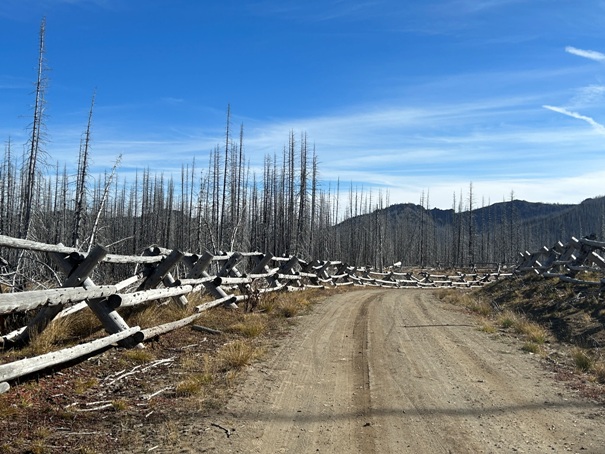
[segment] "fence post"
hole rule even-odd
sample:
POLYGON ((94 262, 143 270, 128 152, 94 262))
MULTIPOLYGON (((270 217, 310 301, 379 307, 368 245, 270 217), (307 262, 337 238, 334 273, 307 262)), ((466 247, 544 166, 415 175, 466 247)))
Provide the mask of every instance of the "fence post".
MULTIPOLYGON (((210 252, 206 251, 192 266, 192 259, 185 261, 191 268, 187 276, 188 279, 197 279, 203 277, 211 277, 206 270, 210 265, 214 257, 210 252)), ((204 282, 203 284, 206 290, 218 299, 229 298, 229 296, 220 286, 220 278, 215 282, 204 282)), ((225 305, 237 309, 237 305, 230 300, 225 305)))
MULTIPOLYGON (((67 278, 61 287, 71 287, 82 286, 87 289, 96 286, 89 277, 96 266, 101 262, 108 252, 102 245, 96 245, 84 259, 80 254, 73 253, 68 256, 57 252, 51 252, 50 256, 67 278)), ((42 332, 63 308, 62 304, 54 306, 48 306, 41 309, 21 333, 13 339, 5 340, 5 346, 22 346, 29 342, 33 334, 42 332)), ((106 305, 107 298, 88 300, 87 303, 109 333, 114 334, 130 328, 119 314, 106 305)), ((131 339, 125 339, 121 345, 128 347, 133 346, 131 339)))
POLYGON ((269 278, 270 287, 279 287, 278 274, 294 274, 294 268, 299 262, 298 257, 292 256, 288 261, 283 263, 279 268, 277 274, 269 278))
MULTIPOLYGON (((138 290, 146 290, 156 288, 161 281, 167 288, 173 286, 176 282, 170 272, 186 254, 176 249, 170 252, 164 259, 154 266, 150 264, 145 267, 145 271, 148 273, 146 278, 139 287, 138 290)), ((173 301, 184 307, 189 303, 184 295, 172 297, 173 301)), ((144 255, 159 255, 160 251, 158 248, 149 248, 145 250, 144 255)))

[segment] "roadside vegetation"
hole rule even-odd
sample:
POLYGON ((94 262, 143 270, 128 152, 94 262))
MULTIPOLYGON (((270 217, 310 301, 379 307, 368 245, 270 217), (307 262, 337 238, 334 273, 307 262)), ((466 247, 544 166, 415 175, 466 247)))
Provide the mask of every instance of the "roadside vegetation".
MULTIPOLYGON (((17 384, 10 392, 0 395, 0 415, 5 423, 0 438, 0 453, 54 453, 60 445, 62 452, 87 453, 111 452, 130 443, 134 427, 143 422, 161 432, 162 437, 175 436, 175 427, 169 422, 176 417, 190 413, 200 417, 221 408, 236 388, 246 369, 252 366, 283 338, 299 316, 308 312, 320 292, 310 290, 296 293, 270 293, 263 296, 254 313, 220 307, 205 312, 192 324, 219 332, 214 334, 185 327, 145 343, 142 349, 112 349, 64 369, 48 371, 17 384)), ((0 363, 54 350, 102 335, 102 329, 94 316, 84 311, 68 318, 57 320, 25 349, 0 353, 0 363)), ((154 304, 141 309, 124 312, 128 324, 146 327, 177 320, 192 310, 179 308, 171 304, 162 305, 154 304)), ((199 295, 188 295, 190 308, 203 302, 199 295)))
POLYGON ((480 329, 490 334, 513 336, 521 341, 521 350, 539 356, 558 371, 561 378, 569 378, 572 373, 575 377, 575 384, 585 392, 605 395, 605 360, 603 349, 605 345, 605 303, 598 287, 582 286, 561 282, 557 279, 547 279, 537 276, 531 276, 498 281, 474 292, 462 292, 454 290, 441 290, 438 295, 442 300, 462 307, 480 318, 480 329), (582 382, 600 385, 589 389, 581 386, 582 382))

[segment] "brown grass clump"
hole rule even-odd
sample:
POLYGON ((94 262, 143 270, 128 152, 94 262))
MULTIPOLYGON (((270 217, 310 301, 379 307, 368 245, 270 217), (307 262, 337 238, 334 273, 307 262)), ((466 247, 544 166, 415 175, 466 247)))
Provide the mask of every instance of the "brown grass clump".
POLYGON ((262 314, 254 313, 250 313, 252 314, 247 314, 243 320, 232 325, 227 329, 231 332, 238 333, 248 338, 252 338, 257 337, 264 333, 267 329, 267 322, 266 317, 262 314))
POLYGON ((497 329, 488 319, 484 320, 480 328, 481 331, 492 334, 498 331, 497 330, 497 329))
POLYGON ((187 308, 180 307, 171 301, 169 303, 162 305, 156 303, 152 303, 148 305, 134 308, 129 311, 125 318, 130 326, 138 326, 143 329, 178 320, 185 317, 190 314, 191 311, 187 308))
POLYGON ((28 356, 35 356, 50 352, 60 343, 64 345, 69 337, 71 329, 70 326, 69 317, 53 320, 41 333, 33 333, 30 343, 23 351, 24 354, 28 356))
POLYGON ((228 371, 232 369, 239 370, 243 368, 262 355, 262 350, 242 340, 236 340, 225 345, 218 351, 216 357, 221 370, 228 371))
POLYGON ((506 310, 501 313, 497 317, 499 325, 504 329, 508 329, 514 327, 518 322, 519 317, 514 312, 509 310, 506 310))
POLYGON ((122 352, 123 358, 138 364, 143 364, 152 361, 156 359, 153 353, 146 349, 129 349, 122 352))
POLYGON ((548 334, 547 330, 540 325, 534 322, 524 319, 520 319, 513 325, 513 329, 519 334, 523 335, 531 342, 541 345, 545 343, 548 338, 548 334))
POLYGON ((438 293, 439 298, 446 302, 463 307, 472 312, 485 317, 490 315, 493 311, 491 305, 487 302, 480 299, 475 295, 463 292, 459 290, 452 289, 450 290, 440 290, 438 293))
POLYGON ((598 360, 600 361, 596 361, 594 365, 593 370, 595 376, 595 380, 599 383, 605 384, 605 362, 598 360))
POLYGON ((193 375, 181 381, 175 386, 175 392, 178 397, 188 397, 201 394, 203 387, 204 382, 198 379, 197 375, 193 375))
POLYGON ((521 349, 522 350, 528 353, 536 354, 540 354, 544 352, 543 351, 541 345, 531 341, 527 341, 529 342, 525 342, 521 349))
POLYGON ((588 352, 583 349, 579 348, 574 348, 571 353, 572 360, 576 369, 581 372, 588 372, 592 370, 594 366, 594 361, 592 357, 588 352))

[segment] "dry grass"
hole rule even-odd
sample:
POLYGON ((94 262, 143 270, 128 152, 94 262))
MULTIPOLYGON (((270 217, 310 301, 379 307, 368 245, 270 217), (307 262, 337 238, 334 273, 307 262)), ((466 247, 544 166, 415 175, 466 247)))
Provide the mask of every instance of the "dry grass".
POLYGON ((604 362, 600 360, 595 362, 593 369, 595 380, 599 383, 605 384, 605 362, 604 362))
POLYGON ((94 388, 99 384, 99 380, 96 378, 78 378, 74 381, 73 388, 74 392, 78 395, 82 395, 86 393, 90 389, 94 388))
POLYGON ((514 327, 518 323, 519 319, 517 314, 509 310, 505 310, 497 316, 498 324, 504 329, 509 329, 514 327))
POLYGON ((53 321, 40 333, 33 333, 30 343, 22 352, 27 356, 34 356, 39 355, 53 351, 58 344, 65 344, 71 333, 70 322, 69 317, 62 318, 53 321))
POLYGON ((476 314, 486 317, 492 314, 493 310, 490 304, 473 294, 454 289, 449 289, 447 290, 439 290, 437 294, 439 298, 448 303, 463 307, 476 314))
POLYGON ((523 318, 519 318, 516 323, 512 327, 515 332, 524 336, 531 342, 538 344, 544 344, 548 338, 548 334, 547 330, 540 325, 536 323, 529 320, 523 318))
POLYGON ((198 379, 197 375, 192 375, 183 380, 178 383, 175 388, 175 392, 178 397, 188 397, 201 394, 203 388, 204 382, 198 379))
POLYGON ((171 301, 163 306, 153 302, 143 306, 133 308, 125 314, 125 318, 130 326, 139 326, 143 329, 174 321, 185 317, 191 314, 190 304, 187 308, 177 306, 176 304, 171 301))
POLYGON ((480 329, 480 330, 484 332, 492 334, 496 332, 497 332, 497 328, 488 320, 487 319, 482 322, 480 329))
POLYGON ((246 316, 242 321, 235 323, 228 328, 228 331, 240 334, 248 338, 254 338, 263 334, 267 329, 268 324, 267 321, 267 315, 255 313, 251 313, 246 315, 246 316))
POLYGON ((590 354, 586 350, 579 348, 574 348, 571 353, 572 360, 576 369, 581 372, 590 372, 594 367, 594 360, 590 354))
POLYGON ((127 409, 128 407, 128 403, 126 400, 122 399, 116 399, 111 402, 112 408, 116 411, 123 411, 127 409))
POLYGON ((225 345, 218 351, 216 355, 220 370, 226 372, 230 370, 239 370, 250 364, 254 360, 260 357, 263 353, 262 349, 256 347, 242 340, 236 340, 225 345))
POLYGON ((146 349, 131 349, 122 351, 122 357, 127 360, 139 364, 143 364, 152 361, 156 359, 155 355, 150 351, 146 349))
POLYGON ((543 354, 543 349, 541 345, 531 341, 529 341, 524 343, 520 350, 522 350, 528 353, 537 354, 543 354))

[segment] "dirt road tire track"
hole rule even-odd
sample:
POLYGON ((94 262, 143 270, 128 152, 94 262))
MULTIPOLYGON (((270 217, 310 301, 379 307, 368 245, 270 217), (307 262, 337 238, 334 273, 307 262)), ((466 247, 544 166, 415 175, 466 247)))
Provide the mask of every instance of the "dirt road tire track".
POLYGON ((229 438, 217 431, 207 430, 200 440, 181 440, 181 452, 294 453, 502 453, 509 452, 542 453, 576 452, 583 453, 605 453, 605 410, 602 405, 578 398, 541 367, 538 359, 521 352, 518 343, 479 332, 474 319, 438 301, 431 292, 410 290, 362 290, 333 296, 316 306, 312 314, 301 318, 288 342, 272 351, 264 362, 255 366, 246 381, 236 392, 219 418, 222 426, 236 428, 229 438))

